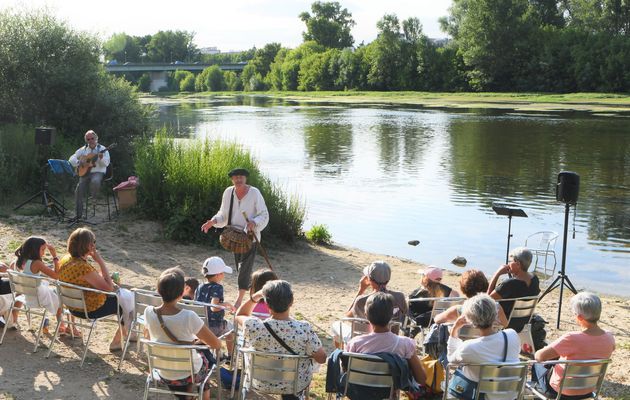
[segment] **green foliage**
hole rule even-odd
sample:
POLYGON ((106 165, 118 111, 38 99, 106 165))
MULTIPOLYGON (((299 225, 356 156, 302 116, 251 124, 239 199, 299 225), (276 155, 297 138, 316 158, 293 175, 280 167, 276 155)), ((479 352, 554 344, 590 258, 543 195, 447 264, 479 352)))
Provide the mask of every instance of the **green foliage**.
POLYGON ((219 67, 215 65, 207 68, 206 87, 207 85, 208 90, 213 91, 220 91, 225 89, 226 85, 224 77, 222 72, 219 67))
POLYGON ((180 91, 185 92, 191 92, 195 91, 195 75, 191 73, 191 74, 186 76, 185 78, 180 81, 180 91))
POLYGON ((241 78, 244 91, 257 91, 266 89, 265 83, 260 73, 255 71, 255 67, 249 63, 243 70, 241 74, 241 78))
POLYGON ((316 224, 308 231, 307 231, 305 235, 308 240, 316 244, 329 245, 332 243, 332 236, 328 229, 327 225, 321 224, 316 224))
POLYGON ((259 74, 264 77, 269 73, 270 67, 276 56, 281 49, 282 48, 280 43, 271 43, 267 44, 261 49, 256 50, 253 59, 247 64, 252 66, 255 72, 259 74))
POLYGON ((199 58, 199 51, 193 41, 194 37, 194 33, 186 31, 172 31, 160 31, 153 35, 146 46, 147 56, 148 60, 152 62, 174 62, 176 61, 191 62, 199 58))
MULTIPOLYGON (((106 144, 117 141, 122 144, 145 132, 148 126, 147 111, 139 102, 134 88, 127 82, 106 73, 99 61, 100 43, 93 36, 75 31, 53 17, 46 10, 17 12, 7 10, 0 13, 0 122, 37 125, 44 124, 56 127, 60 137, 65 137, 78 146, 82 143, 82 134, 90 128, 100 134, 101 142, 106 144)), ((128 147, 121 145, 111 153, 121 176, 130 172, 131 152, 128 147)))
POLYGON ((325 2, 317 1, 311 4, 312 15, 307 12, 301 13, 299 17, 306 25, 307 31, 303 33, 304 41, 313 41, 327 48, 336 48, 340 49, 352 46, 354 41, 351 34, 351 29, 355 24, 349 11, 345 8, 342 9, 339 2, 325 2))
POLYGON ((145 74, 142 74, 138 81, 138 90, 144 92, 149 92, 150 90, 151 79, 149 74, 147 73, 143 73, 145 74))
POLYGON ((243 90, 242 82, 241 80, 235 72, 231 71, 225 71, 223 74, 226 88, 230 91, 239 91, 243 90))
POLYGON ((140 45, 138 37, 133 37, 124 33, 113 34, 112 37, 103 44, 103 50, 106 60, 115 60, 120 63, 129 62, 139 62, 141 61, 144 50, 140 45))
POLYGON ((231 184, 226 172, 236 167, 246 168, 251 172, 247 182, 260 189, 270 213, 270 222, 264 233, 286 241, 294 240, 300 233, 304 218, 304 205, 296 198, 287 196, 281 189, 262 174, 257 163, 248 152, 236 144, 219 141, 196 141, 176 142, 164 132, 158 132, 153 139, 146 138, 136 142, 136 172, 142 184, 138 189, 139 208, 150 217, 165 222, 167 235, 171 238, 184 241, 217 241, 215 236, 202 234, 199 228, 202 223, 216 213, 219 208, 223 191, 231 184))

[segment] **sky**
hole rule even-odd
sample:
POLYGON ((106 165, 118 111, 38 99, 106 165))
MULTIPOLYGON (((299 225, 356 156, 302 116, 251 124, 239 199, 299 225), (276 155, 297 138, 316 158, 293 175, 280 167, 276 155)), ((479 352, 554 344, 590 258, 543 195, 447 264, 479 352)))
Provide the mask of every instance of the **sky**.
MULTIPOLYGON (((36 8, 47 7, 54 15, 70 24, 73 28, 94 33, 105 39, 114 33, 123 32, 132 35, 152 34, 160 30, 183 30, 195 32, 195 44, 199 47, 218 47, 221 51, 249 49, 254 46, 261 47, 268 43, 278 42, 287 47, 295 47, 301 43, 305 26, 298 16, 303 11, 310 11, 311 0, 234 0, 222 1, 200 0, 173 1, 159 0, 109 0, 103 1, 81 0, 0 0, 0 10, 9 7, 36 8)), ((401 20, 411 17, 418 17, 423 25, 423 32, 431 38, 441 38, 447 36, 439 30, 438 18, 446 15, 452 0, 341 0, 341 5, 349 10, 356 24, 352 30, 355 44, 371 42, 377 35, 376 23, 385 13, 395 13, 401 20)))

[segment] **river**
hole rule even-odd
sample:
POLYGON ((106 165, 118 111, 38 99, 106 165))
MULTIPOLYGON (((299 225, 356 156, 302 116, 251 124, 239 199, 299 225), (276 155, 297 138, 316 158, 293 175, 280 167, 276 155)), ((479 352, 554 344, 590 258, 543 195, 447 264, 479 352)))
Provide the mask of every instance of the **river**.
POLYGON ((566 169, 580 175, 580 192, 576 210, 571 206, 567 251, 566 272, 576 287, 627 296, 630 285, 630 119, 626 116, 597 116, 584 113, 512 113, 508 111, 428 109, 407 106, 304 104, 260 97, 239 96, 234 98, 210 98, 166 103, 158 101, 157 124, 170 126, 181 137, 218 138, 237 142, 250 149, 259 161, 262 171, 290 192, 299 195, 307 205, 306 229, 315 224, 326 224, 337 243, 372 252, 406 258, 461 272, 450 262, 456 255, 468 259, 468 267, 478 268, 490 274, 505 261, 508 225, 507 217, 496 215, 491 207, 495 201, 525 210, 528 218, 512 218, 511 247, 523 245, 529 235, 539 231, 554 231, 560 234, 555 247, 559 270, 561 261, 565 205, 555 200, 558 173, 566 169), (408 240, 420 240, 419 246, 409 246, 408 240))

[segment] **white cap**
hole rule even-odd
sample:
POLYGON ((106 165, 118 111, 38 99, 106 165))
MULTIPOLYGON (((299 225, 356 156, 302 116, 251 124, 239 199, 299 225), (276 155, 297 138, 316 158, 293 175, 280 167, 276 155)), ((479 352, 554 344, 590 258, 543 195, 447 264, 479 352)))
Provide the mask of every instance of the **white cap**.
POLYGON ((226 265, 222 258, 215 256, 206 259, 203 264, 202 269, 202 273, 204 276, 211 275, 215 275, 221 273, 227 273, 232 274, 232 268, 226 265))

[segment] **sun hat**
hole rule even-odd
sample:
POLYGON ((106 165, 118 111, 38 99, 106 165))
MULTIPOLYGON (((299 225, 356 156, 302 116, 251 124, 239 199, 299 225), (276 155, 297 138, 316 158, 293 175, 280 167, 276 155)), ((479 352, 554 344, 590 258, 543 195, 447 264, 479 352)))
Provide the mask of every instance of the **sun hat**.
POLYGON ((374 281, 380 284, 384 284, 390 281, 391 273, 391 268, 386 262, 382 261, 375 261, 363 269, 364 275, 368 277, 374 281))
POLYGON ((432 281, 436 281, 436 282, 441 280, 443 276, 443 272, 442 269, 436 266, 432 265, 431 265, 426 268, 419 269, 417 273, 427 276, 428 279, 432 281))
POLYGON ((232 274, 232 268, 226 265, 222 258, 215 256, 208 258, 204 261, 202 268, 202 273, 204 276, 211 275, 215 275, 221 273, 227 273, 232 274))

